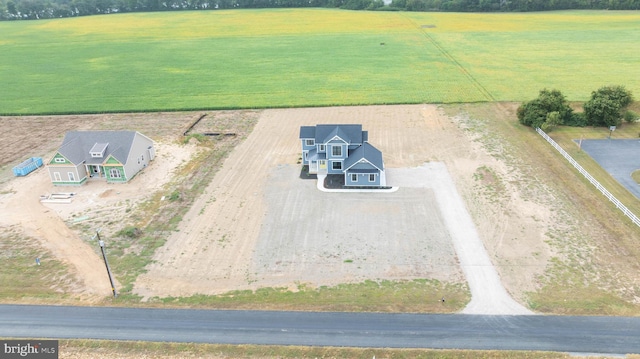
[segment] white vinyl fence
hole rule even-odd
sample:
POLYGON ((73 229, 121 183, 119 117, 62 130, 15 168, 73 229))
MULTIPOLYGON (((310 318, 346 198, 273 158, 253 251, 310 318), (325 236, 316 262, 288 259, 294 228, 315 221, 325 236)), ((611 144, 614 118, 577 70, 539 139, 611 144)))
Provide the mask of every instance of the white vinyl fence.
POLYGON ((615 204, 618 209, 619 209, 637 225, 640 226, 640 219, 615 197, 579 164, 563 149, 552 139, 543 131, 539 128, 536 128, 536 131, 544 138, 557 150, 587 179, 606 197, 615 204))

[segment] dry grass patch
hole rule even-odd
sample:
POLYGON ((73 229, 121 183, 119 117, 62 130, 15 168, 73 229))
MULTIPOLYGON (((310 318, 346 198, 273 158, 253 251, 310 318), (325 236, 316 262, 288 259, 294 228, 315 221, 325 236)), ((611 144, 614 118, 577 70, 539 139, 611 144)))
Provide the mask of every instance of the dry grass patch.
POLYGON ((42 246, 37 239, 22 236, 16 229, 7 229, 0 234, 0 300, 4 303, 23 303, 21 302, 58 304, 65 303, 72 303, 76 300, 66 294, 70 289, 79 285, 78 280, 68 273, 68 267, 62 262, 55 259, 51 252, 42 246), (36 258, 40 258, 40 265, 36 265, 36 258))
MULTIPOLYGON (((544 313, 634 315, 640 311, 640 280, 637 276, 639 269, 640 249, 637 245, 640 235, 638 228, 625 217, 554 149, 530 128, 519 125, 514 112, 518 104, 455 105, 449 108, 450 113, 464 111, 474 120, 468 130, 478 132, 478 141, 496 157, 502 159, 512 172, 521 174, 516 178, 512 178, 510 182, 532 206, 539 204, 552 209, 545 235, 541 238, 550 250, 549 262, 537 261, 538 265, 545 265, 543 273, 537 277, 537 288, 526 295, 530 308, 544 313)), ((609 131, 605 129, 575 128, 561 128, 550 134, 557 142, 618 198, 635 211, 640 213, 640 203, 584 153, 572 140, 582 138, 607 138, 609 131)), ((616 138, 632 138, 638 135, 638 124, 625 125, 615 132, 616 138)), ((535 259, 538 253, 531 251, 529 258, 535 259)), ((506 269, 498 267, 504 278, 506 269)), ((496 260, 503 256, 498 249, 496 260)), ((485 184, 484 188, 490 188, 493 182, 485 184)), ((484 178, 493 178, 484 171, 484 178)))
POLYGON ((632 177, 636 183, 640 184, 640 170, 637 170, 632 173, 632 177))
POLYGON ((389 349, 318 347, 254 345, 232 345, 177 343, 119 342, 90 340, 62 340, 60 344, 60 358, 73 359, 95 358, 97 356, 105 356, 127 359, 156 358, 160 359, 169 358, 202 358, 211 359, 234 358, 259 358, 264 359, 287 358, 361 358, 428 359, 470 359, 474 358, 521 359, 564 359, 581 357, 564 353, 517 351, 438 350, 430 349, 389 349))

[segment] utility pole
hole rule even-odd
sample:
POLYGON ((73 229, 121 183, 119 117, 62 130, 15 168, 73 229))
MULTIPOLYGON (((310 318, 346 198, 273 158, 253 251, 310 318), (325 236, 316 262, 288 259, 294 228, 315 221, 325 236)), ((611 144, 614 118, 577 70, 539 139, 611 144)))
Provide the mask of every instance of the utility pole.
POLYGON ((99 235, 100 229, 96 230, 96 235, 91 239, 97 238, 103 257, 108 275, 110 282, 114 298, 117 297, 117 292, 114 283, 110 268, 108 262, 106 255, 104 241, 102 240, 101 239, 99 235))

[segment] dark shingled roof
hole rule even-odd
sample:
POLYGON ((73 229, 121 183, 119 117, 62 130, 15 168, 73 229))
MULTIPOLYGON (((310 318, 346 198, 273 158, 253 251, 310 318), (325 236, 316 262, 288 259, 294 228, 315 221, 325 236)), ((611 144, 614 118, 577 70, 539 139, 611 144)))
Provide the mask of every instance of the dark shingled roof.
POLYGON ((372 145, 368 143, 364 143, 363 145, 357 148, 350 153, 348 158, 345 161, 344 167, 346 171, 361 160, 365 160, 369 162, 374 166, 383 172, 384 168, 383 159, 381 151, 380 151, 372 145))
POLYGON ((333 124, 329 125, 316 125, 316 134, 315 141, 321 143, 326 143, 336 136, 340 137, 342 139, 348 144, 358 144, 362 143, 362 125, 358 124, 350 124, 338 125, 333 124))
POLYGON ((315 138, 315 126, 301 126, 300 130, 300 134, 299 138, 302 139, 310 139, 315 138))
POLYGON ((137 131, 69 131, 66 134, 62 144, 58 150, 58 152, 74 164, 85 162, 89 164, 95 164, 102 163, 111 155, 123 164, 125 164, 137 131), (97 144, 108 144, 106 149, 102 158, 93 158, 90 154, 91 149, 97 144))
POLYGON ((362 125, 356 124, 320 124, 322 125, 310 126, 301 126, 300 131, 300 139, 310 138, 314 138, 316 143, 326 143, 336 136, 339 137, 349 144, 359 144, 363 143, 363 135, 366 136, 362 130, 362 125))

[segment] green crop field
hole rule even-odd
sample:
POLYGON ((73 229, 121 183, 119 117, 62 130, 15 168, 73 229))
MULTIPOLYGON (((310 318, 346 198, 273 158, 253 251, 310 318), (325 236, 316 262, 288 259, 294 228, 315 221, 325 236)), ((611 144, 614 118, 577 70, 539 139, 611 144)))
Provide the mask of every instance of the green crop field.
POLYGON ((0 22, 0 114, 83 113, 129 111, 317 106, 362 104, 478 102, 487 101, 522 101, 534 98, 541 88, 558 88, 572 101, 586 100, 592 91, 603 85, 621 84, 640 96, 640 31, 640 11, 576 11, 541 13, 489 14, 372 12, 319 9, 270 9, 188 12, 124 14, 38 21, 0 22))

